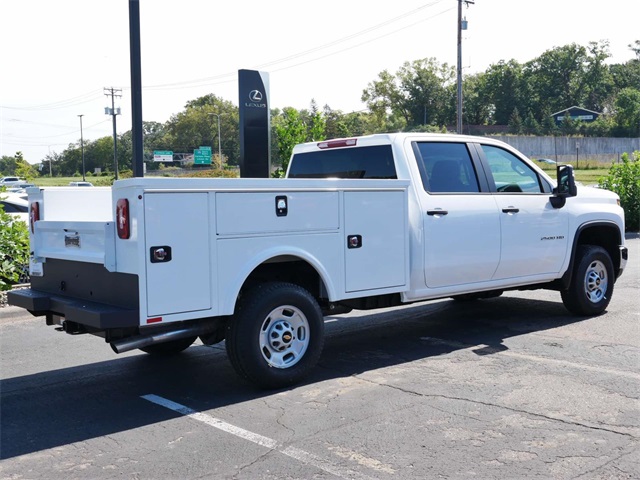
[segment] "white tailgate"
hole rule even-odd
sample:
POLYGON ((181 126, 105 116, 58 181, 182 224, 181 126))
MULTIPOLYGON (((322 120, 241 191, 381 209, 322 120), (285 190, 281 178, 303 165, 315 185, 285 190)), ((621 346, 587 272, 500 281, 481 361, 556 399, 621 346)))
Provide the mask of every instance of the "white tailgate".
MULTIPOLYGON (((32 238, 34 255, 35 259, 40 260, 50 258, 102 264, 110 271, 115 271, 115 227, 114 222, 41 221, 35 222, 35 234, 32 238)), ((39 276, 41 271, 37 270, 31 273, 39 276)))
POLYGON ((192 193, 146 193, 144 202, 145 216, 145 240, 147 299, 147 316, 156 316, 211 309, 211 278, 209 226, 211 221, 208 205, 208 195, 205 191, 192 193), (171 251, 171 260, 155 263, 151 261, 153 248, 169 247, 171 251))

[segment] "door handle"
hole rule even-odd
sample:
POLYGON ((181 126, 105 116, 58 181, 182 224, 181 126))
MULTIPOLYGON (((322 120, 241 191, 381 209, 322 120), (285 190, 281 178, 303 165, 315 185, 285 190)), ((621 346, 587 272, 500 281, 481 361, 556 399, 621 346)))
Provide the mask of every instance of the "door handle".
POLYGON ((438 209, 435 210, 427 210, 427 215, 433 216, 438 215, 447 215, 449 211, 438 209))
POLYGON ((519 209, 514 207, 506 207, 508 208, 503 208, 501 212, 509 214, 514 213, 518 213, 519 211, 519 209))

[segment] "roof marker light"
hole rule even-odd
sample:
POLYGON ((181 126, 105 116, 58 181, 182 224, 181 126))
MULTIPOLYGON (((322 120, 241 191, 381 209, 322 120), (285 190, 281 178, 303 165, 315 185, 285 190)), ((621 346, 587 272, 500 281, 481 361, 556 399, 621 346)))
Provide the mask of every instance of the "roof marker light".
POLYGON ((355 146, 357 143, 357 139, 354 138, 350 139, 344 139, 331 141, 321 142, 316 145, 321 149, 334 148, 351 146, 355 146))

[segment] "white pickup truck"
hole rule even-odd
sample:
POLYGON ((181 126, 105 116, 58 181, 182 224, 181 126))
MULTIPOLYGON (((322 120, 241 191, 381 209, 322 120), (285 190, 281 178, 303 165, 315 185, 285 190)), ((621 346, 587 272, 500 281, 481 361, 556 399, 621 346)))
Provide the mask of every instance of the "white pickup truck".
POLYGON ((509 290, 546 288, 559 291, 566 308, 577 315, 597 315, 607 309, 616 280, 625 267, 628 253, 624 243, 624 215, 615 193, 575 185, 572 166, 558 166, 555 181, 519 152, 501 142, 482 137, 430 134, 382 134, 304 144, 294 148, 286 179, 182 179, 136 178, 118 181, 112 188, 29 190, 31 245, 31 288, 10 292, 9 301, 71 334, 88 333, 104 337, 116 353, 137 349, 159 356, 183 351, 198 338, 207 345, 225 340, 229 360, 240 375, 263 388, 277 388, 299 382, 319 360, 323 345, 323 315, 450 297, 462 299, 488 298, 509 290))

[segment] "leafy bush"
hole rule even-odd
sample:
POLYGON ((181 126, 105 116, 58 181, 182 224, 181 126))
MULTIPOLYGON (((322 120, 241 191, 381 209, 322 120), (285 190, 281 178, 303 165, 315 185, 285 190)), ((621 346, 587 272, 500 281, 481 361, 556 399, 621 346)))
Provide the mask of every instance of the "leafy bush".
POLYGON ((8 290, 15 284, 28 281, 29 245, 29 237, 27 227, 25 223, 6 213, 1 205, 0 208, 0 290, 8 290))
POLYGON ((619 195, 621 204, 625 212, 626 231, 636 232, 640 230, 640 151, 634 151, 631 160, 628 154, 624 153, 621 157, 622 163, 612 165, 606 177, 599 178, 599 187, 615 192, 619 195))

